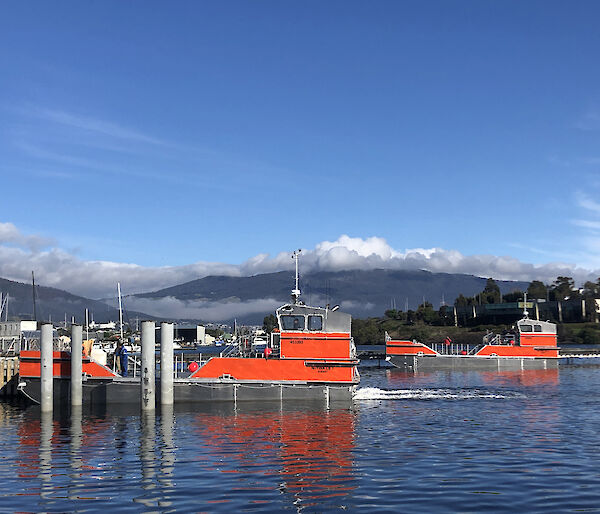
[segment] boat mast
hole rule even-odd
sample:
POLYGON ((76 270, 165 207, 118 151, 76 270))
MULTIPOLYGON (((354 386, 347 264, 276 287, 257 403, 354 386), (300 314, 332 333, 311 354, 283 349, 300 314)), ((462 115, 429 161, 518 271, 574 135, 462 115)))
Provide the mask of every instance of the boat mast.
POLYGON ((120 336, 122 342, 123 340, 123 322, 122 303, 120 283, 119 281, 117 284, 118 288, 118 292, 119 312, 120 336))
POLYGON ((292 257, 295 261, 295 289, 292 290, 291 294, 293 303, 296 304, 298 303, 298 300, 301 293, 299 289, 299 281, 298 262, 301 251, 301 249, 297 249, 299 250, 293 252, 292 257))
POLYGON ((32 287, 33 307, 33 315, 34 321, 37 321, 36 304, 35 282, 34 276, 34 272, 32 269, 32 287))

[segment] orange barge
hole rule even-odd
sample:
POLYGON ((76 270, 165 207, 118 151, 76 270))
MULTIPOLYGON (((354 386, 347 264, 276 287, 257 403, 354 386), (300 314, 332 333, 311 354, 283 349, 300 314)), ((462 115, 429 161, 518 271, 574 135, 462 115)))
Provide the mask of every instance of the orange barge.
MULTIPOLYGON (((292 292, 292 302, 284 305, 276 311, 279 328, 271 334, 271 340, 263 353, 258 355, 242 342, 225 356, 213 357, 193 370, 187 377, 174 378, 173 389, 175 403, 189 403, 213 400, 231 401, 252 400, 320 400, 331 401, 351 399, 360 379, 355 346, 351 334, 351 316, 334 308, 307 306, 299 300, 300 291, 297 286, 292 292)), ((139 403, 140 399, 140 377, 121 377, 105 366, 84 357, 83 404, 139 403)), ((19 390, 34 402, 40 402, 40 352, 22 352, 19 390)), ((68 403, 70 394, 70 352, 54 352, 54 403, 68 403)), ((161 386, 157 380, 157 390, 161 386)))
POLYGON ((559 355, 557 340, 556 325, 549 322, 531 320, 526 316, 515 323, 514 333, 501 335, 487 334, 481 344, 474 345, 455 343, 447 339, 445 342, 428 344, 415 341, 394 340, 386 336, 386 359, 398 368, 415 370, 476 369, 488 370, 493 369, 519 369, 530 368, 537 369, 557 366, 559 355))

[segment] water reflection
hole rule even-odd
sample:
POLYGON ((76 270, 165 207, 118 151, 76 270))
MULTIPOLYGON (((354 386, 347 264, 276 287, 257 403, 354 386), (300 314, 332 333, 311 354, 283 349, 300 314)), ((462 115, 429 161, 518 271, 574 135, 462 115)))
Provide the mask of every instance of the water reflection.
POLYGON ((194 421, 198 437, 203 443, 213 461, 212 470, 224 473, 239 474, 237 488, 247 489, 264 487, 259 478, 276 474, 279 482, 278 487, 281 492, 292 496, 293 504, 307 506, 316 504, 324 499, 347 495, 354 487, 352 473, 356 412, 346 409, 325 411, 319 410, 236 412, 232 415, 218 414, 198 414, 194 421), (258 478, 248 478, 257 474, 258 478))
POLYGON ((174 479, 173 481, 176 460, 175 456, 176 450, 173 436, 174 424, 175 419, 172 405, 161 407, 160 423, 161 451, 160 460, 161 472, 158 480, 161 491, 162 500, 159 504, 160 507, 167 507, 173 504, 170 498, 174 493, 174 479))
POLYGON ((81 455, 81 449, 83 440, 82 421, 82 406, 75 406, 71 412, 70 427, 70 450, 69 450, 71 474, 70 475, 71 481, 69 489, 69 499, 74 500, 79 497, 82 483, 82 469, 83 465, 81 455))
POLYGON ((599 368, 566 366, 559 369, 405 374, 401 370, 364 372, 361 388, 418 393, 434 391, 436 395, 398 394, 391 399, 355 401, 353 409, 327 410, 321 406, 268 404, 210 405, 202 408, 165 410, 141 417, 139 409, 72 412, 70 416, 41 417, 39 409, 20 410, 0 403, 0 452, 0 512, 39 511, 164 510, 222 512, 304 510, 310 512, 340 510, 376 512, 501 511, 517 508, 523 512, 593 510, 598 504, 600 455, 597 448, 599 368))
POLYGON ((112 415, 97 415, 78 408, 65 417, 60 414, 41 414, 38 409, 30 409, 20 418, 11 419, 18 437, 16 464, 25 494, 37 496, 43 508, 65 510, 98 509, 116 502, 134 502, 146 509, 165 509, 171 508, 220 510, 219 503, 232 503, 232 507, 277 503, 298 508, 344 504, 357 484, 352 469, 357 412, 348 409, 326 410, 322 405, 266 406, 262 404, 214 405, 192 411, 165 408, 157 413, 113 410, 112 415))
POLYGON ((173 505, 171 498, 173 494, 173 479, 175 463, 175 448, 173 440, 174 414, 172 406, 162 407, 159 417, 159 429, 157 438, 157 420, 155 412, 142 412, 140 416, 140 426, 139 457, 142 493, 133 500, 147 507, 154 507, 165 508, 173 505))
POLYGON ((421 387, 445 385, 450 386, 463 387, 467 382, 470 386, 477 385, 523 387, 540 387, 556 388, 560 383, 560 368, 555 367, 546 369, 530 369, 487 371, 465 370, 414 372, 397 369, 387 369, 385 373, 387 381, 390 387, 421 387))
POLYGON ((493 385, 503 385, 525 387, 541 387, 556 388, 560 383, 559 367, 546 369, 515 370, 491 372, 480 372, 483 383, 493 385))
POLYGON ((54 425, 51 412, 42 412, 40 420, 39 462, 38 475, 41 481, 40 496, 45 499, 51 498, 52 492, 52 441, 54 425))
POLYGON ((341 410, 319 414, 302 413, 299 417, 285 417, 281 419, 281 436, 282 446, 281 451, 283 466, 281 473, 285 481, 285 487, 297 498, 313 500, 347 495, 354 487, 351 482, 353 439, 355 420, 352 411, 341 410))

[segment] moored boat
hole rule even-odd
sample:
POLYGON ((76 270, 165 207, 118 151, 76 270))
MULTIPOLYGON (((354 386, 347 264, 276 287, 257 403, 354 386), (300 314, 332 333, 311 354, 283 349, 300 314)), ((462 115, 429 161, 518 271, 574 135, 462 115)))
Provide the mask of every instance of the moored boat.
MULTIPOLYGON (((320 400, 331 401, 351 399, 360 379, 355 347, 351 334, 351 315, 326 307, 310 307, 299 300, 298 277, 296 268, 296 287, 292 292, 292 301, 276 310, 279 328, 272 333, 267 347, 261 355, 241 343, 223 355, 211 357, 207 361, 191 366, 189 376, 174 378, 174 402, 189 403, 214 400, 231 401, 254 400, 320 400)), ((83 404, 140 403, 140 377, 122 377, 107 367, 85 357, 83 364, 83 404)), ((37 404, 40 400, 40 352, 27 352, 22 359, 19 390, 37 404)), ((54 403, 68 403, 70 392, 70 352, 54 352, 54 403)), ((157 380, 157 389, 161 386, 157 380)))
POLYGON ((556 327, 554 323, 529 319, 526 312, 523 318, 515 323, 514 332, 502 335, 487 333, 481 344, 473 345, 452 342, 448 339, 442 343, 432 343, 428 344, 415 341, 394 340, 386 336, 386 359, 398 368, 415 370, 474 369, 504 369, 545 368, 557 365, 559 356, 556 327))

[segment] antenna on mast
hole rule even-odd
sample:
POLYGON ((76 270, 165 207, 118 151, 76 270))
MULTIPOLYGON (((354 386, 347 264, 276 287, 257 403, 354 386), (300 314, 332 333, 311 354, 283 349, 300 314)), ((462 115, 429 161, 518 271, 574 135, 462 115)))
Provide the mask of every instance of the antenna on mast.
POLYGON ((524 308, 523 315, 525 319, 527 319, 529 314, 527 310, 527 294, 525 291, 524 295, 524 299, 523 308, 524 308))
POLYGON ((301 251, 301 248, 293 252, 292 257, 295 261, 295 289, 292 290, 291 294, 293 303, 296 304, 298 303, 298 299, 301 293, 299 287, 299 281, 298 262, 301 251))

